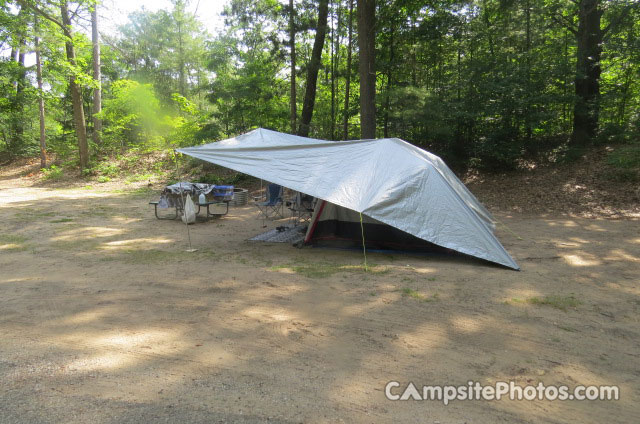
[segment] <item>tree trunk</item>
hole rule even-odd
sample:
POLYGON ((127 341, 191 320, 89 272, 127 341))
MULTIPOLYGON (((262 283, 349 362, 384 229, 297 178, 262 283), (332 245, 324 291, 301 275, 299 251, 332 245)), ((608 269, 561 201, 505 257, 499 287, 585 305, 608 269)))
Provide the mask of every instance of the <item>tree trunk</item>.
POLYGON ((327 28, 328 6, 329 0, 320 0, 318 10, 318 19, 311 59, 308 68, 308 72, 307 76, 305 94, 301 116, 301 120, 298 135, 303 136, 308 136, 315 102, 318 73, 321 61, 321 57, 327 28))
POLYGON ((182 97, 186 96, 186 78, 184 46, 183 45, 184 43, 182 29, 182 20, 177 20, 178 39, 179 73, 179 92, 182 97))
POLYGON ((290 115, 291 133, 295 135, 297 126, 297 98, 296 75, 296 49, 295 42, 296 36, 294 0, 289 0, 289 6, 290 10, 289 23, 290 51, 291 70, 290 71, 291 75, 290 80, 290 115))
POLYGON ((15 99, 16 117, 14 124, 13 146, 17 148, 24 145, 24 103, 25 105, 24 92, 26 81, 25 54, 26 48, 26 41, 22 35, 19 44, 19 48, 17 52, 17 62, 19 71, 15 83, 16 90, 15 93, 15 99))
POLYGON ((389 38, 389 47, 390 51, 389 56, 389 63, 387 71, 387 78, 385 94, 385 101, 384 110, 383 125, 384 137, 387 139, 388 135, 390 100, 390 93, 392 86, 392 68, 394 63, 395 57, 394 33, 395 31, 395 21, 392 21, 391 24, 389 38))
MULTIPOLYGON (((88 166, 88 146, 82 96, 81 90, 76 81, 75 75, 71 74, 70 79, 70 88, 72 100, 75 129, 78 141, 80 165, 81 170, 88 166)), ((68 62, 75 69, 76 63, 75 51, 72 38, 73 36, 70 17, 69 16, 67 0, 61 2, 60 6, 62 22, 65 28, 65 33, 66 37, 65 44, 65 48, 68 62)))
POLYGON ((93 78, 96 85, 93 91, 93 134, 92 134, 94 143, 99 144, 101 143, 102 120, 95 116, 100 113, 102 108, 101 97, 101 68, 100 47, 97 12, 98 4, 96 3, 93 7, 91 18, 92 27, 93 61, 93 78))
MULTIPOLYGON (((336 39, 337 41, 336 33, 336 29, 334 25, 334 19, 333 12, 332 10, 331 21, 331 58, 330 62, 331 74, 331 93, 330 116, 331 121, 330 124, 330 139, 335 140, 335 106, 336 90, 335 84, 336 56, 337 48, 336 39)), ((339 5, 338 7, 338 15, 339 13, 339 5)))
POLYGON ((526 91, 525 122, 525 134, 528 147, 529 146, 532 138, 531 113, 531 62, 530 58, 531 52, 531 9, 530 0, 526 0, 525 4, 526 32, 525 58, 526 62, 526 91))
POLYGON ((376 129, 375 112, 375 96, 376 84, 375 61, 375 0, 358 0, 358 34, 359 56, 360 92, 361 137, 361 139, 371 139, 375 138, 376 129))
POLYGON ((578 13, 577 50, 575 85, 575 97, 573 130, 569 144, 576 146, 584 146, 591 142, 598 130, 600 93, 599 84, 601 71, 600 62, 602 48, 603 34, 600 26, 602 14, 600 7, 600 0, 580 0, 578 13))
POLYGON ((45 122, 45 109, 43 91, 42 73, 40 47, 38 33, 38 20, 36 15, 34 26, 36 34, 34 42, 35 42, 36 66, 36 72, 38 91, 39 110, 40 148, 41 168, 46 168, 46 145, 45 122))
POLYGON ((353 0, 349 0, 349 13, 348 32, 347 55, 346 73, 345 90, 344 110, 343 117, 343 140, 347 140, 349 137, 348 127, 350 92, 351 77, 352 57, 352 46, 353 24, 353 0))

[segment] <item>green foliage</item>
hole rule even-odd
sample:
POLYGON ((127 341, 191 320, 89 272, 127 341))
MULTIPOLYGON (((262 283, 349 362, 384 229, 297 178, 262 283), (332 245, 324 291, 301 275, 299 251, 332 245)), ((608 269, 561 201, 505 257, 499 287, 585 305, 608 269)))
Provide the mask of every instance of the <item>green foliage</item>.
POLYGON ((635 144, 619 146, 607 154, 607 164, 612 168, 610 173, 608 175, 609 179, 620 182, 640 182, 640 143, 635 144))
POLYGON ((113 83, 111 87, 111 96, 105 100, 101 116, 104 122, 105 128, 103 132, 104 143, 106 147, 124 147, 145 145, 147 147, 157 147, 156 143, 162 136, 170 125, 164 120, 161 112, 160 103, 155 95, 152 84, 141 84, 137 81, 127 80, 120 80, 113 83))
MULTIPOLYGON (((378 2, 376 39, 377 115, 378 136, 399 137, 444 157, 454 167, 474 166, 492 170, 511 169, 530 159, 569 162, 583 155, 584 151, 567 145, 572 126, 576 69, 576 38, 569 26, 577 24, 577 3, 567 0, 517 2, 496 0, 421 2, 378 2)), ((230 136, 258 127, 290 132, 290 102, 289 9, 285 2, 274 0, 230 0, 224 12, 225 26, 212 38, 188 9, 186 0, 174 0, 168 10, 134 12, 116 34, 103 34, 102 56, 103 120, 102 144, 92 147, 94 167, 87 174, 113 179, 117 172, 96 162, 133 150, 137 154, 118 157, 119 165, 130 168, 144 152, 186 146, 230 136)), ((40 19, 36 29, 32 9, 21 7, 25 2, 9 1, 0 5, 1 49, 6 53, 0 61, 0 153, 11 156, 36 154, 39 148, 38 95, 45 99, 47 148, 64 161, 78 156, 68 80, 73 74, 83 91, 89 136, 91 132, 92 49, 88 37, 76 28, 72 39, 77 56, 75 66, 66 60, 64 31, 49 19, 40 19), (40 36, 45 90, 41 93, 34 87, 35 69, 20 63, 19 55, 9 58, 10 52, 34 51, 34 35, 40 36)), ((640 136, 640 9, 627 0, 618 2, 603 2, 602 28, 608 28, 602 47, 599 143, 628 143, 640 136)), ((327 35, 318 81, 311 136, 330 139, 342 138, 341 121, 346 117, 348 138, 359 136, 357 23, 351 47, 347 45, 349 2, 341 0, 331 2, 327 35), (345 110, 347 76, 351 76, 349 107, 345 110), (354 55, 350 66, 346 63, 349 49, 354 55)), ((299 117, 317 18, 317 2, 295 1, 294 23, 296 38, 297 113, 299 117)), ((610 155, 611 178, 617 181, 636 181, 638 167, 625 164, 634 161, 634 148, 617 149, 610 155)), ((92 2, 79 2, 73 26, 85 17, 92 2)), ((57 17, 60 9, 53 2, 38 2, 43 11, 57 17)), ((134 175, 145 176, 162 170, 144 169, 134 175)), ((218 177, 211 173, 203 178, 215 181, 218 177)))
POLYGON ((42 168, 43 178, 45 180, 51 180, 53 181, 58 180, 62 178, 64 174, 64 172, 62 168, 55 165, 51 165, 50 167, 46 168, 42 168))
POLYGON ((609 165, 622 169, 636 169, 640 168, 640 143, 636 143, 636 144, 618 147, 608 154, 607 161, 609 165))

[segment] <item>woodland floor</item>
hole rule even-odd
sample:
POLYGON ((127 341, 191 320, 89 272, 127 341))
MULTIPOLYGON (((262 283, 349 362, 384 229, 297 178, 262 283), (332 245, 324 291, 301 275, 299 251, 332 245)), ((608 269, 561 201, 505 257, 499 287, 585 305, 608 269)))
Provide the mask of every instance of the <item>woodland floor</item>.
MULTIPOLYGON (((156 220, 147 202, 157 197, 157 191, 118 183, 94 184, 43 183, 30 174, 38 166, 27 163, 0 168, 0 401, 0 422, 77 423, 203 422, 360 423, 382 422, 459 423, 566 423, 635 422, 640 415, 640 226, 637 194, 633 187, 591 183, 590 170, 550 169, 516 176, 469 177, 469 185, 499 218, 496 235, 522 268, 520 273, 458 256, 367 255, 374 271, 364 273, 361 253, 254 243, 245 240, 264 230, 252 206, 233 208, 227 217, 189 227, 194 251, 189 253, 185 226, 178 222, 156 220), (391 402, 384 397, 384 385, 389 381, 462 385, 471 380, 485 384, 512 380, 518 384, 619 385, 620 401, 455 401, 447 406, 435 401, 391 402)), ((270 229, 281 223, 266 221, 270 229)))

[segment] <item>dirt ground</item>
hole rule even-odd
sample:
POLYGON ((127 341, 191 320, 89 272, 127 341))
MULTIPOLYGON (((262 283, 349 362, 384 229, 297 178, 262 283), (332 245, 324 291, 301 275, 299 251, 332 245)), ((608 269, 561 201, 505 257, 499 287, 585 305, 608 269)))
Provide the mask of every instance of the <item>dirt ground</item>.
MULTIPOLYGON (((61 188, 22 177, 24 169, 5 167, 0 173, 0 422, 77 423, 205 422, 356 423, 392 422, 449 423, 601 423, 637 423, 640 415, 640 222, 636 219, 587 219, 558 214, 532 215, 497 211, 499 238, 523 269, 520 273, 462 257, 368 254, 373 271, 363 272, 361 253, 253 243, 246 239, 264 230, 253 207, 232 208, 229 216, 189 227, 194 252, 189 252, 185 226, 177 221, 157 221, 148 203, 158 193, 125 185, 61 188), (465 385, 469 380, 487 384, 512 380, 518 384, 619 385, 620 401, 454 401, 447 406, 437 401, 388 401, 384 394, 385 384, 391 380, 419 385, 465 385)), ((269 229, 280 223, 266 222, 269 229)))

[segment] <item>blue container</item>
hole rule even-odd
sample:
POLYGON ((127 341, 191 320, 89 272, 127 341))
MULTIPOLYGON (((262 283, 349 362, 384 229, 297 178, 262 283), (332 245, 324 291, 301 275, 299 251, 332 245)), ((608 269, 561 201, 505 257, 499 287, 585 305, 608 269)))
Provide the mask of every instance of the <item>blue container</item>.
POLYGON ((233 200, 234 192, 234 186, 228 185, 215 185, 212 192, 213 196, 216 201, 229 201, 233 200))

